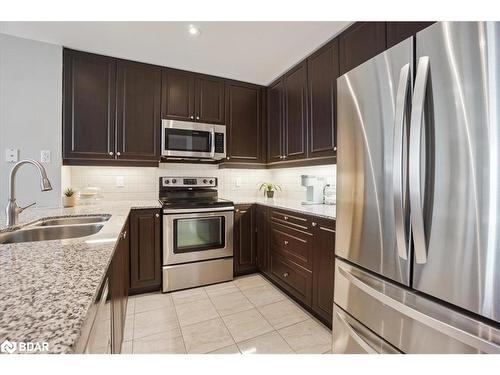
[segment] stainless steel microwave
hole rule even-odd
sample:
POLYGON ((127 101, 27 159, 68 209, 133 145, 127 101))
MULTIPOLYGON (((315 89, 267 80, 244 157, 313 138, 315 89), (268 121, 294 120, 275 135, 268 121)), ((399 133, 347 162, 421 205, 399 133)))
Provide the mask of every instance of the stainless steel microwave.
POLYGON ((180 121, 174 120, 162 120, 162 156, 169 158, 190 158, 220 160, 226 158, 226 126, 193 122, 180 121))

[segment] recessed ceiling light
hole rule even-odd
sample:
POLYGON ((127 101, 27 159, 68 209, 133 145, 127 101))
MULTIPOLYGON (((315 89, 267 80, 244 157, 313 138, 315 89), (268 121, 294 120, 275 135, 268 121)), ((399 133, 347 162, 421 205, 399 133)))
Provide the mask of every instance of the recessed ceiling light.
POLYGON ((189 26, 188 30, 190 35, 196 37, 200 35, 201 34, 201 30, 197 26, 193 25, 189 25, 189 26))

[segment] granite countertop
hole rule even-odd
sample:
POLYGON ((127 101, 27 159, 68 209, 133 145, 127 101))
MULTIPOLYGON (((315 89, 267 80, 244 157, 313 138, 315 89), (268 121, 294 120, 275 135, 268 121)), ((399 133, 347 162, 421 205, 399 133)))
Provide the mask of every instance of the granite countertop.
POLYGON ((301 201, 288 199, 259 197, 246 197, 226 196, 222 196, 222 198, 230 200, 234 202, 234 204, 258 204, 268 206, 268 207, 279 208, 301 213, 335 220, 336 218, 336 205, 315 204, 313 205, 303 205, 301 201))
MULTIPOLYGON (((110 214, 110 218, 99 232, 90 236, 70 239, 20 243, 14 244, 0 244, 0 343, 6 339, 17 342, 46 342, 49 346, 48 353, 73 353, 80 336, 83 325, 108 268, 120 233, 132 208, 160 208, 159 201, 104 203, 93 206, 79 206, 72 208, 34 208, 27 210, 20 215, 21 225, 25 225, 42 218, 77 215, 110 214)), ((6 231, 5 224, 5 217, 0 217, 0 232, 6 231)))

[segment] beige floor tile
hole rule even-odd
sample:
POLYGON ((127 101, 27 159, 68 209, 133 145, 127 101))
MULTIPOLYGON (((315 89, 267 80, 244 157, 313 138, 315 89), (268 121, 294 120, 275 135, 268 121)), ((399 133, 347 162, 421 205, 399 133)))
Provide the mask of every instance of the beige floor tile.
POLYGON ((228 282, 216 284, 205 287, 205 291, 206 291, 209 297, 217 296, 236 292, 239 292, 239 290, 232 280, 231 282, 228 282))
POLYGON ((281 335, 296 353, 307 354, 320 354, 331 349, 332 343, 332 338, 331 334, 327 329, 311 319, 305 321, 279 330, 278 331, 281 335))
POLYGON ((284 300, 278 302, 258 307, 258 309, 270 324, 276 329, 278 329, 286 327, 308 319, 309 317, 303 310, 298 307, 292 302, 288 300, 284 300))
POLYGON ((172 298, 175 305, 178 305, 186 303, 195 302, 199 301, 203 299, 208 299, 208 296, 203 287, 198 288, 190 289, 171 293, 172 298))
POLYGON ((207 354, 241 354, 237 346, 233 344, 233 345, 228 346, 211 352, 207 354))
POLYGON ((234 293, 227 294, 214 296, 210 297, 217 310, 221 316, 229 315, 235 313, 251 309, 254 307, 247 298, 237 289, 238 291, 234 293))
POLYGON ((133 341, 133 354, 185 354, 186 352, 184 342, 179 328, 176 329, 140 338, 133 341))
POLYGON ((202 300, 194 302, 178 305, 175 306, 177 313, 178 320, 181 326, 185 326, 203 321, 209 320, 219 317, 218 313, 209 299, 202 299, 202 300))
POLYGON ((124 341, 122 344, 121 354, 132 354, 133 344, 132 340, 128 341, 124 341))
POLYGON ((240 342, 263 334, 272 331, 272 327, 256 309, 252 309, 246 311, 222 317, 225 324, 236 342, 240 342))
POLYGON ((164 308, 135 314, 134 325, 134 340, 143 337, 158 333, 165 332, 173 329, 178 328, 179 324, 177 318, 176 312, 174 307, 166 307, 164 308))
POLYGON ((148 294, 143 296, 139 296, 134 298, 135 309, 135 313, 139 313, 154 310, 172 306, 173 305, 172 298, 170 294, 156 293, 154 294, 148 294))
POLYGON ((127 314, 127 317, 125 321, 124 332, 124 336, 123 340, 126 341, 131 340, 133 339, 134 323, 134 316, 132 315, 128 316, 127 314))
POLYGON ((250 302, 256 306, 262 306, 283 300, 285 300, 287 297, 271 285, 263 285, 243 290, 243 294, 250 300, 250 302))
POLYGON ((127 302, 127 306, 126 315, 127 317, 133 315, 134 315, 135 311, 135 298, 128 298, 127 302))
POLYGON ((187 353, 206 353, 235 344, 224 324, 220 318, 217 318, 212 320, 202 322, 187 326, 181 328, 186 347, 187 353))
POLYGON ((241 342, 237 344, 242 354, 293 354, 293 350, 291 348, 286 342, 275 330, 266 334, 241 342))
POLYGON ((247 290, 245 289, 253 288, 259 286, 269 285, 269 282, 263 277, 257 274, 258 275, 245 276, 238 278, 233 281, 238 288, 242 290, 247 290))

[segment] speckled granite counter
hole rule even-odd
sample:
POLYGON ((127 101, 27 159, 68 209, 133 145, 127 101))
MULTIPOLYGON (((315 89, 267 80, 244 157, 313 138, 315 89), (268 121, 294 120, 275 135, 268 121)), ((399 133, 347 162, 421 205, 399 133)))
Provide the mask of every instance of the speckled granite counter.
POLYGON ((322 204, 308 205, 302 205, 301 201, 276 198, 271 199, 263 197, 245 197, 225 196, 221 197, 232 201, 236 204, 258 204, 270 207, 284 209, 301 213, 331 219, 336 219, 336 205, 326 205, 322 204))
MULTIPOLYGON (((146 201, 142 202, 115 202, 92 206, 80 206, 73 208, 33 208, 22 213, 20 217, 21 226, 41 218, 74 215, 111 214, 110 218, 99 232, 93 235, 79 238, 11 244, 0 244, 0 343, 7 339, 18 342, 48 342, 50 353, 73 353, 88 312, 91 307, 112 258, 117 240, 131 208, 153 208, 160 207, 158 201, 146 201)), ((0 217, 0 231, 5 230, 5 217, 0 217)))

